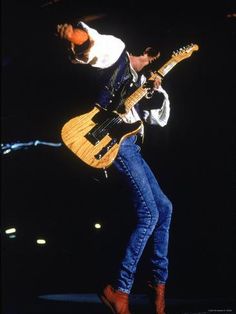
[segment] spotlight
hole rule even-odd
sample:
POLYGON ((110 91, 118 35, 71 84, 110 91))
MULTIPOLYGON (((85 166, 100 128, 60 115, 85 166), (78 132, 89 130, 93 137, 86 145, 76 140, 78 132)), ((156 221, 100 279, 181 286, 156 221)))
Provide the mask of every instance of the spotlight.
POLYGON ((14 228, 8 228, 10 229, 6 229, 5 232, 7 234, 12 234, 16 232, 16 229, 14 228))
POLYGON ((37 241, 37 244, 41 245, 45 245, 46 244, 46 240, 42 239, 37 239, 36 243, 37 241))
POLYGON ((99 223, 95 223, 94 226, 96 229, 101 229, 101 224, 99 223))

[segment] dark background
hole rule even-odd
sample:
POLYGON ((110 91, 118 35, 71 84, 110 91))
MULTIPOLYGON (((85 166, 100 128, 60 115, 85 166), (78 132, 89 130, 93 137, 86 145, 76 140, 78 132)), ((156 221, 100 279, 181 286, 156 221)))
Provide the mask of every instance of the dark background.
MULTIPOLYGON (((232 1, 220 1, 206 10, 204 3, 194 2, 179 3, 163 2, 130 2, 86 4, 79 1, 17 1, 3 0, 2 8, 2 143, 25 142, 37 140, 59 143, 61 127, 68 119, 79 114, 93 99, 94 76, 87 67, 71 65, 66 58, 63 45, 55 35, 56 24, 92 15, 102 15, 89 24, 103 33, 114 34, 125 41, 130 52, 143 50, 149 42, 157 42, 161 51, 161 58, 156 62, 157 69, 170 57, 173 51, 192 43, 198 44, 200 49, 175 67, 164 79, 163 86, 169 93, 171 104, 171 116, 168 124, 165 128, 146 126, 145 141, 142 148, 144 155, 156 174, 163 189, 173 203, 174 209, 169 248, 170 270, 167 297, 187 298, 234 297, 235 269, 235 155, 233 151, 235 135, 235 15, 236 11, 232 1)), ((113 178, 108 170, 109 179, 105 181, 103 174, 82 164, 74 155, 63 146, 57 148, 41 145, 2 155, 2 208, 1 223, 2 245, 2 285, 4 303, 14 296, 26 293, 34 295, 49 293, 74 292, 93 292, 114 275, 118 259, 132 224, 132 215, 122 187, 113 178), (16 226, 16 238, 10 239, 4 232, 5 228, 16 226), (35 244, 38 236, 47 239, 47 244, 41 247, 35 244), (98 220, 103 226, 99 231, 93 226, 98 220)), ((149 274, 148 247, 140 262, 133 292, 142 292, 149 274)))

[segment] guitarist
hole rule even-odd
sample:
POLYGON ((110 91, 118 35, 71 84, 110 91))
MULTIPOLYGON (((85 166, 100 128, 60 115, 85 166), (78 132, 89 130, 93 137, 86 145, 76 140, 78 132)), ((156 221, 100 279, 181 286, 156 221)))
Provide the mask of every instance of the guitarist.
MULTIPOLYGON (((172 204, 161 189, 151 169, 142 157, 138 143, 136 138, 144 136, 144 128, 142 123, 141 127, 136 135, 129 136, 122 142, 117 156, 112 165, 122 176, 130 191, 129 195, 132 195, 133 206, 137 217, 137 223, 135 229, 131 233, 124 255, 121 260, 116 282, 112 284, 107 284, 100 296, 101 300, 116 314, 131 314, 129 306, 129 297, 133 284, 138 263, 149 238, 152 244, 152 253, 150 263, 153 277, 148 285, 154 298, 155 314, 165 314, 165 286, 168 276, 168 248, 169 232, 172 210, 172 204)), ((108 110, 124 111, 124 99, 132 93, 132 88, 144 84, 147 80, 142 70, 160 56, 159 51, 148 46, 141 55, 133 55, 127 51, 125 44, 122 40, 111 35, 101 34, 83 22, 79 22, 75 27, 70 24, 63 24, 57 25, 57 35, 68 44, 69 58, 76 65, 87 65, 101 70, 100 80, 101 86, 97 99, 97 103, 108 110)), ((144 110, 137 104, 129 111, 124 113, 123 118, 125 122, 130 123, 140 120, 152 124, 163 126, 167 124, 170 112, 170 107, 168 95, 161 85, 161 78, 157 77, 150 86, 148 96, 156 92, 163 94, 163 103, 156 108, 149 110, 144 110)))

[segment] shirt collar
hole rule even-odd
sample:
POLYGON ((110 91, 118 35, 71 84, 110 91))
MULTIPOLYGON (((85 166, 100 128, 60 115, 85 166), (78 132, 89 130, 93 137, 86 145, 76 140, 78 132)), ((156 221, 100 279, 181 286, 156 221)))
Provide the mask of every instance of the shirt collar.
MULTIPOLYGON (((137 82, 138 80, 138 74, 137 73, 133 68, 130 61, 129 61, 131 72, 133 79, 134 82, 137 82)), ((127 52, 128 58, 130 56, 129 52, 127 52)))

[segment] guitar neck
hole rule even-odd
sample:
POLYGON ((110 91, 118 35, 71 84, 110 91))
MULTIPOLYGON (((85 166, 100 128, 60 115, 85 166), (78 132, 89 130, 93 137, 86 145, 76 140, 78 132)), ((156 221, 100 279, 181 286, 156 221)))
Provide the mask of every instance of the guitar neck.
POLYGON ((179 62, 177 61, 173 58, 172 58, 162 66, 157 72, 158 73, 154 73, 154 78, 152 79, 155 79, 156 78, 158 74, 162 77, 163 77, 179 62))
MULTIPOLYGON (((126 99, 124 105, 127 113, 135 104, 136 104, 147 94, 148 90, 144 82, 144 85, 143 85, 140 87, 132 94, 126 99)), ((175 58, 171 58, 170 60, 163 65, 160 69, 153 73, 152 74, 148 80, 149 81, 153 81, 159 76, 164 77, 178 62, 173 59, 175 58)))
POLYGON ((147 88, 141 86, 132 94, 126 99, 124 103, 125 109, 126 113, 127 112, 137 103, 147 94, 147 88))

